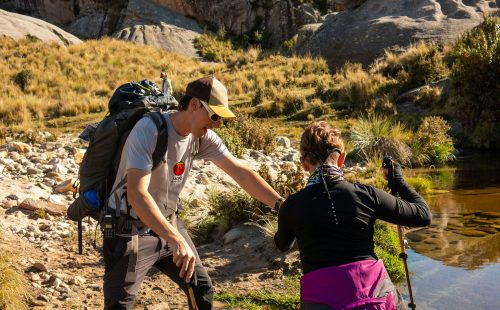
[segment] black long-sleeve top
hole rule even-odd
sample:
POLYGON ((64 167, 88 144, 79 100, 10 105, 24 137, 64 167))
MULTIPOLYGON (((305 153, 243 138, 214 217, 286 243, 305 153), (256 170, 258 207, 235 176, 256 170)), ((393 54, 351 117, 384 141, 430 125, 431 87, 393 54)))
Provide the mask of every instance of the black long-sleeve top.
POLYGON ((368 185, 353 184, 346 181, 329 182, 328 186, 339 225, 335 225, 332 208, 323 184, 313 184, 289 196, 279 211, 278 222, 278 230, 274 237, 276 246, 282 251, 286 251, 291 248, 295 239, 297 240, 304 274, 317 269, 368 259, 377 259, 375 254, 373 237, 375 220, 379 219, 396 224, 416 227, 429 225, 431 221, 431 213, 424 199, 401 179, 398 184, 398 192, 401 198, 397 198, 384 191, 368 185))

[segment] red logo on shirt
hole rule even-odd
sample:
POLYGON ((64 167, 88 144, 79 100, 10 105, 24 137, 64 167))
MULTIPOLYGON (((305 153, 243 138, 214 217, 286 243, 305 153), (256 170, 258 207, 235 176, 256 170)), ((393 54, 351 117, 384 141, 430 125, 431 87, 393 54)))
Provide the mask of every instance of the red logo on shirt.
POLYGON ((176 163, 173 168, 173 171, 174 175, 179 176, 183 174, 185 170, 185 163, 181 161, 181 162, 176 163))

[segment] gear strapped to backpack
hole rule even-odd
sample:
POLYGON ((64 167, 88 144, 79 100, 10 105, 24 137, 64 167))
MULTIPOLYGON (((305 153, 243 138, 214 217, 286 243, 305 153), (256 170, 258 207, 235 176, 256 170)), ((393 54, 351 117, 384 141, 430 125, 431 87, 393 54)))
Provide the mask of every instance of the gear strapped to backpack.
POLYGON ((165 96, 156 84, 147 80, 122 84, 114 93, 108 104, 109 114, 95 127, 88 127, 79 137, 90 142, 79 169, 79 182, 78 195, 67 211, 68 218, 74 221, 81 221, 85 216, 90 216, 102 224, 106 225, 105 213, 107 212, 107 201, 114 183, 123 147, 132 128, 143 117, 148 117, 152 119, 158 129, 158 136, 156 146, 152 155, 154 169, 163 159, 167 150, 168 140, 167 123, 160 112, 178 104, 172 96, 165 96))

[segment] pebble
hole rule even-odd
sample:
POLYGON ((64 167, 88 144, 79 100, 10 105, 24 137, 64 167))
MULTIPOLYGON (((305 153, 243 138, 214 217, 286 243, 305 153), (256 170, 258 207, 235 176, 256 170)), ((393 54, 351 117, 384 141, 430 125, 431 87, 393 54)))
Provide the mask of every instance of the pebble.
POLYGON ((46 272, 47 272, 48 269, 47 268, 45 265, 39 262, 36 263, 31 267, 39 271, 46 272))
POLYGON ((39 300, 46 301, 44 302, 49 302, 50 300, 50 299, 47 295, 41 294, 36 298, 39 300))

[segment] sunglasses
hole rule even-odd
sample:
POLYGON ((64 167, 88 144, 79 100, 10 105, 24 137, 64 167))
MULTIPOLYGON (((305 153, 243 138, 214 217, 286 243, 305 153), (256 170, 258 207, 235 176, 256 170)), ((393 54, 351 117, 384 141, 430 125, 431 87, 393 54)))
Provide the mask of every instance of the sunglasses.
POLYGON ((217 122, 221 120, 221 117, 214 112, 208 105, 208 104, 201 100, 199 100, 205 108, 207 111, 210 118, 213 122, 217 122))

